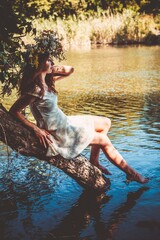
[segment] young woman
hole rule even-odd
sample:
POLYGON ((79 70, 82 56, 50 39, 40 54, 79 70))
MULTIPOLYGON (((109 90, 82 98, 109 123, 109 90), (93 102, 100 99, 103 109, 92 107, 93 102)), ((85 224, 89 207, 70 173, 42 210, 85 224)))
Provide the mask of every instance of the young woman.
POLYGON ((131 168, 112 144, 107 135, 111 125, 110 119, 103 117, 87 115, 75 116, 66 116, 59 108, 57 104, 57 93, 54 85, 55 81, 59 80, 70 75, 75 70, 70 66, 54 66, 49 57, 43 56, 41 61, 37 70, 36 70, 29 65, 26 66, 20 86, 19 90, 20 94, 20 98, 14 103, 9 112, 19 119, 28 127, 33 130, 42 145, 46 148, 46 156, 54 156, 59 154, 65 158, 71 159, 75 157, 85 149, 89 145, 93 146, 91 148, 90 162, 99 168, 104 174, 110 174, 108 170, 102 166, 100 164, 98 160, 100 151, 100 148, 109 160, 111 162, 121 170, 126 173, 128 180, 136 181, 143 184, 147 182, 148 180, 131 168), (29 105, 33 115, 37 123, 36 125, 25 118, 20 112, 29 105))

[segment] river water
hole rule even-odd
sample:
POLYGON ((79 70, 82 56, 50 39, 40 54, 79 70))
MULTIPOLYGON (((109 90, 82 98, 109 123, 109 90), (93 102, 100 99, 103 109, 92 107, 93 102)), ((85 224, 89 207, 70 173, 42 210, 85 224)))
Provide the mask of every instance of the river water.
MULTIPOLYGON (((57 86, 59 97, 59 104, 66 114, 72 115, 77 114, 90 114, 110 117, 113 124, 109 135, 113 143, 132 167, 150 179, 149 183, 142 185, 132 181, 128 186, 125 180, 125 174, 110 163, 101 152, 100 158, 101 164, 108 168, 112 174, 109 178, 111 183, 109 189, 103 194, 99 196, 84 191, 76 182, 59 170, 34 158, 22 157, 1 143, 0 169, 1 225, 1 239, 10 240, 46 240, 50 239, 85 240, 148 240, 152 239, 158 240, 160 235, 160 134, 160 56, 160 47, 127 46, 125 47, 111 47, 74 51, 66 53, 67 60, 64 64, 72 65, 76 69, 70 77, 58 82, 57 86)), ((4 99, 3 103, 8 110, 11 105, 16 97, 16 95, 4 99)), ((89 158, 89 147, 82 153, 89 158)))

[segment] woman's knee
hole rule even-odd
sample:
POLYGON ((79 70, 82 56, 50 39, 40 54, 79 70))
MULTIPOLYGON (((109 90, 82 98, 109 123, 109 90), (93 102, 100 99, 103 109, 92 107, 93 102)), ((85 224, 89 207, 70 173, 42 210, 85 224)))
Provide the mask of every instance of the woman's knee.
POLYGON ((111 120, 109 118, 105 117, 104 120, 105 130, 108 131, 109 131, 109 130, 111 127, 111 120))
POLYGON ((94 116, 93 119, 94 119, 95 131, 98 132, 102 132, 106 134, 107 134, 111 126, 111 121, 110 119, 106 117, 94 116))

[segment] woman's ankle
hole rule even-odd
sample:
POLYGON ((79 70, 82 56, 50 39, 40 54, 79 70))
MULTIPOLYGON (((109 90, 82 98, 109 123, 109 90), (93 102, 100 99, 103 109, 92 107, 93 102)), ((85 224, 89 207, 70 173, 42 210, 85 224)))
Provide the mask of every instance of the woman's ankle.
POLYGON ((142 184, 147 183, 149 180, 149 178, 146 178, 144 177, 140 174, 136 172, 135 173, 131 175, 132 174, 126 174, 126 178, 128 182, 135 181, 142 184))

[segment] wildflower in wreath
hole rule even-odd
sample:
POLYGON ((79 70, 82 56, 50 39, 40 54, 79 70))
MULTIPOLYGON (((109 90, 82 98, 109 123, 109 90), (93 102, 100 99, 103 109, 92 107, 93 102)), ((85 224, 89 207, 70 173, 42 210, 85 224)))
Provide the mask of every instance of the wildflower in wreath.
POLYGON ((31 64, 31 66, 36 68, 37 69, 42 58, 44 58, 45 55, 48 56, 48 54, 53 61, 54 58, 60 60, 58 61, 64 60, 64 54, 63 50, 62 45, 59 38, 55 32, 49 31, 43 31, 45 32, 41 32, 39 36, 34 38, 35 42, 35 44, 29 44, 25 45, 25 51, 23 55, 24 56, 24 60, 27 64, 31 64))

